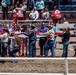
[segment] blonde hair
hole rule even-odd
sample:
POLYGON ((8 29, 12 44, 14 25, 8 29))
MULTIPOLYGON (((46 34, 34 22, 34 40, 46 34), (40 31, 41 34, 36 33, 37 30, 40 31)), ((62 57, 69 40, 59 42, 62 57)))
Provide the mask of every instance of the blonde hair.
POLYGON ((68 27, 67 26, 66 31, 70 31, 70 28, 68 27))

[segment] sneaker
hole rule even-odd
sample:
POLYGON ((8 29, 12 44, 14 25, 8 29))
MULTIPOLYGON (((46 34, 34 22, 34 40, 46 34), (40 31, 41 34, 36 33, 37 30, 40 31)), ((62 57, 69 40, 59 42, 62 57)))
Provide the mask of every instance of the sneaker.
POLYGON ((18 60, 13 60, 10 62, 14 63, 18 63, 18 60))

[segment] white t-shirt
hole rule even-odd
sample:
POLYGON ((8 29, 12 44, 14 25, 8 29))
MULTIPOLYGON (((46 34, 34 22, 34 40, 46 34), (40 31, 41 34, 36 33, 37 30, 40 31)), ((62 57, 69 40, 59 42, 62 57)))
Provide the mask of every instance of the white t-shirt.
POLYGON ((8 42, 8 37, 9 39, 8 33, 3 33, 5 34, 0 35, 0 38, 2 42, 8 42))
POLYGON ((31 18, 35 20, 37 20, 39 17, 39 12, 36 10, 33 14, 31 18))
POLYGON ((53 13, 57 14, 55 13, 60 13, 60 11, 59 10, 55 10, 56 11, 53 13))

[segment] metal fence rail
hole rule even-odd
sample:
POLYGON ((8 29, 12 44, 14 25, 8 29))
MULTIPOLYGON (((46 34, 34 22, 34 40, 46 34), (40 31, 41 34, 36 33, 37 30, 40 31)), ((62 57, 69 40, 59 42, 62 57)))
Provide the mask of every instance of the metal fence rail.
MULTIPOLYGON (((38 58, 37 57, 33 58, 23 57, 24 58, 20 57, 13 58, 7 57, 1 57, 0 60, 63 60, 65 64, 65 74, 60 74, 63 75, 76 75, 76 74, 69 74, 68 71, 68 60, 76 60, 76 58, 71 57, 65 58, 46 58, 42 57, 38 58)), ((22 75, 22 74, 21 73, 21 75, 22 75)), ((54 73, 54 75, 55 75, 55 74, 54 73)), ((56 75, 57 75, 57 74, 56 73, 56 75)), ((58 73, 58 75, 59 75, 59 74, 58 73)))

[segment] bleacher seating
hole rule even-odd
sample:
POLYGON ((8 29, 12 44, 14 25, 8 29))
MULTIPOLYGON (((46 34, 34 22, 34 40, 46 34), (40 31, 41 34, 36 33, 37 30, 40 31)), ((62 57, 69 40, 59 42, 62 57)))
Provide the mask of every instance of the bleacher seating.
POLYGON ((59 11, 60 10, 61 11, 65 11, 65 5, 60 5, 59 11))
POLYGON ((73 19, 76 19, 76 12, 72 12, 73 19))
POLYGON ((49 0, 44 0, 45 7, 49 8, 49 0))
POLYGON ((72 9, 72 5, 65 5, 65 11, 71 11, 72 9))
POLYGON ((66 12, 65 15, 66 19, 72 19, 72 14, 68 12, 66 12))
POLYGON ((72 0, 72 5, 76 5, 76 0, 72 0))
POLYGON ((75 12, 76 9, 76 5, 72 5, 72 12, 74 10, 75 12))

